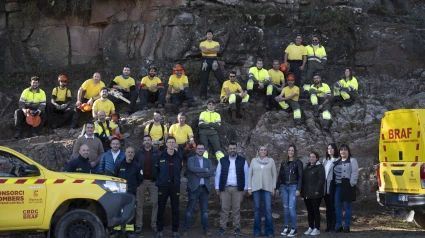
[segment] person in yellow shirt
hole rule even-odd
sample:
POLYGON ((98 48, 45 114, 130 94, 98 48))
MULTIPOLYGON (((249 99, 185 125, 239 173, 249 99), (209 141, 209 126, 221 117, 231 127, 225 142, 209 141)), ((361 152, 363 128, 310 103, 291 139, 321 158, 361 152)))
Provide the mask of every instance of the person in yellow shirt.
POLYGON ((295 40, 295 44, 291 43, 285 50, 284 61, 284 63, 288 62, 290 66, 290 72, 293 72, 295 77, 295 85, 300 88, 301 82, 301 72, 305 69, 307 58, 307 52, 306 48, 302 45, 302 36, 298 33, 295 40))
POLYGON ((31 86, 23 91, 20 97, 19 102, 19 109, 16 110, 14 114, 15 128, 15 133, 14 135, 15 139, 19 139, 22 135, 23 126, 29 124, 26 121, 26 117, 29 109, 31 114, 32 115, 37 115, 40 117, 41 121, 39 125, 35 127, 31 126, 30 137, 34 137, 38 136, 40 130, 44 124, 46 117, 45 113, 46 101, 46 96, 44 91, 39 88, 39 79, 36 75, 31 78, 31 86))
POLYGON ((115 137, 120 134, 119 126, 112 121, 106 118, 106 114, 103 110, 99 110, 101 111, 98 111, 98 119, 95 121, 94 126, 94 136, 100 139, 102 143, 105 152, 111 148, 110 145, 110 141, 115 137))
POLYGON ((74 111, 70 107, 72 99, 71 92, 67 87, 68 80, 68 76, 64 74, 58 75, 58 80, 59 86, 54 88, 52 91, 51 101, 46 106, 46 111, 48 118, 47 123, 51 129, 55 129, 61 127, 67 123, 71 121, 74 111))
MULTIPOLYGON (((247 87, 248 94, 250 95, 250 102, 251 102, 255 101, 251 98, 253 97, 253 92, 256 92, 260 94, 267 94, 269 91, 271 95, 273 86, 272 86, 269 75, 267 70, 263 68, 263 60, 261 59, 257 59, 256 66, 254 66, 249 69, 247 87)), ((264 100, 266 108, 269 109, 268 101, 264 100)))
POLYGON ((168 132, 167 125, 161 122, 161 114, 159 111, 155 111, 153 117, 153 121, 148 124, 145 128, 144 133, 144 135, 148 135, 151 136, 152 140, 152 145, 162 151, 165 149, 164 143, 166 140, 168 136, 168 132))
POLYGON ((274 59, 273 64, 273 68, 268 70, 269 75, 271 83, 271 84, 267 89, 267 104, 269 104, 269 109, 274 109, 272 108, 278 109, 279 105, 277 103, 275 99, 275 97, 279 95, 284 87, 285 87, 285 77, 283 73, 279 70, 280 66, 279 61, 274 59))
POLYGON ((327 56, 326 51, 324 46, 320 44, 319 39, 317 36, 313 36, 312 39, 312 44, 306 46, 307 56, 307 71, 306 80, 308 81, 312 79, 314 73, 316 73, 321 74, 327 61, 327 56))
POLYGON ((319 117, 320 111, 324 112, 322 114, 323 121, 322 122, 322 128, 325 130, 329 130, 330 124, 332 117, 330 112, 332 99, 332 95, 331 90, 328 84, 321 82, 321 78, 319 74, 314 74, 313 79, 313 84, 309 85, 303 85, 304 90, 310 94, 310 100, 313 106, 314 116, 319 117))
POLYGON ((108 98, 108 88, 105 87, 100 90, 100 92, 101 98, 94 103, 92 111, 92 115, 94 120, 98 119, 97 118, 97 115, 99 111, 104 111, 104 112, 109 119, 112 115, 113 114, 115 114, 115 106, 108 98))
MULTIPOLYGON (((124 97, 130 101, 127 112, 131 114, 135 112, 135 107, 138 95, 137 91, 136 90, 135 82, 134 78, 130 77, 131 70, 131 66, 128 64, 123 67, 122 75, 116 76, 113 81, 109 84, 109 88, 113 88, 119 91, 123 94, 123 98, 124 97)), ((116 104, 121 102, 122 100, 111 95, 107 96, 116 106, 116 104)))
POLYGON ((156 103, 158 108, 163 108, 165 104, 165 94, 164 85, 161 80, 157 77, 156 78, 157 72, 157 68, 154 66, 150 66, 148 70, 149 71, 149 75, 142 78, 140 85, 140 87, 139 96, 142 110, 147 110, 148 108, 148 103, 156 103))
POLYGON ((293 74, 292 73, 288 75, 287 80, 287 86, 283 88, 280 95, 275 97, 275 101, 279 104, 281 108, 288 112, 291 110, 294 112, 294 121, 295 125, 300 125, 301 123, 301 114, 300 105, 298 101, 300 92, 299 88, 295 85, 295 78, 293 74))
POLYGON ((238 116, 242 118, 246 115, 246 108, 249 97, 248 93, 242 89, 240 85, 236 81, 236 72, 232 71, 229 74, 229 80, 225 81, 222 88, 221 93, 220 100, 222 103, 229 102, 229 108, 231 112, 231 118, 232 122, 236 122, 236 117, 238 116))
POLYGON ((353 76, 351 69, 347 68, 345 72, 344 78, 335 83, 334 87, 334 91, 333 104, 346 104, 344 105, 349 106, 353 105, 353 104, 356 99, 358 95, 358 83, 357 79, 353 76))
POLYGON ((224 153, 221 150, 220 139, 218 134, 218 130, 221 125, 221 117, 219 113, 215 112, 215 101, 210 99, 207 103, 207 110, 202 112, 199 117, 199 142, 205 145, 205 152, 203 153, 203 157, 208 158, 208 152, 209 144, 211 144, 214 150, 217 161, 224 157, 224 153))
POLYGON ((175 138, 178 145, 177 151, 186 159, 194 155, 195 155, 195 150, 196 146, 192 129, 189 125, 186 124, 186 117, 184 113, 180 112, 177 116, 178 123, 171 125, 169 129, 168 136, 171 136, 175 138))
POLYGON ((187 99, 188 107, 192 107, 196 106, 193 95, 189 87, 189 84, 188 77, 182 73, 184 70, 181 64, 176 64, 176 65, 173 70, 173 75, 170 76, 168 83, 167 100, 171 99, 171 103, 176 106, 179 107, 185 99, 186 101, 187 99))
POLYGON ((74 114, 72 119, 72 123, 71 128, 79 128, 79 119, 81 116, 88 117, 93 114, 89 111, 81 111, 78 107, 85 103, 86 103, 92 106, 96 100, 100 98, 100 89, 106 86, 102 80, 101 82, 101 75, 98 71, 93 74, 93 78, 86 80, 78 90, 76 106, 74 114))
POLYGON ((200 43, 199 47, 202 53, 202 60, 201 73, 200 77, 201 79, 200 98, 206 101, 207 97, 208 80, 211 71, 213 72, 219 84, 220 89, 224 82, 224 76, 222 72, 217 58, 217 54, 220 50, 220 44, 217 42, 212 40, 213 36, 213 30, 207 30, 206 35, 206 40, 200 43))

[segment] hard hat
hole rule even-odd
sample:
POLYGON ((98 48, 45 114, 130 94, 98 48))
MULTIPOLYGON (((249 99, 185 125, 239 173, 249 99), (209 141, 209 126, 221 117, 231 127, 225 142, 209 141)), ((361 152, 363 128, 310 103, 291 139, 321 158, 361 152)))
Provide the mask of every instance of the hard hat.
POLYGON ((87 112, 92 110, 92 106, 91 105, 87 103, 84 103, 82 104, 77 108, 83 112, 87 112))
POLYGON ((68 76, 64 74, 60 74, 58 77, 58 82, 63 81, 68 82, 68 76))
POLYGON ((183 64, 177 63, 173 69, 173 75, 177 73, 176 72, 177 70, 181 70, 182 71, 182 75, 185 75, 184 69, 182 65, 183 64))
POLYGON ((295 75, 292 73, 291 73, 287 76, 286 80, 289 81, 295 81, 295 75))
POLYGON ((285 75, 288 74, 288 67, 289 69, 288 65, 289 66, 288 62, 284 63, 283 62, 280 66, 279 70, 285 74, 285 75))
POLYGON ((40 125, 41 123, 41 119, 39 115, 37 110, 32 110, 28 109, 27 112, 26 116, 26 120, 27 124, 32 125, 30 126, 36 127, 40 125))

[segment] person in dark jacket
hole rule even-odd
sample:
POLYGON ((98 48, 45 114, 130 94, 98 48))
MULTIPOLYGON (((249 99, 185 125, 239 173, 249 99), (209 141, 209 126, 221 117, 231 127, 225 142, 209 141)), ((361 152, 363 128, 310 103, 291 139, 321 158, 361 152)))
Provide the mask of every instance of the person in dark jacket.
POLYGON ((90 173, 91 169, 91 165, 89 161, 89 146, 85 144, 84 144, 80 146, 79 155, 78 157, 71 160, 65 167, 64 171, 67 172, 90 173))
POLYGON ((333 175, 333 179, 331 183, 331 192, 334 198, 336 218, 336 223, 335 232, 340 232, 349 233, 352 215, 352 201, 356 201, 356 188, 358 177, 358 164, 356 159, 351 157, 351 152, 347 144, 342 144, 339 149, 340 159, 334 162, 333 175), (345 213, 345 218, 344 227, 342 227, 342 205, 344 205, 345 213))
POLYGON ((309 157, 309 162, 306 167, 303 174, 303 180, 302 193, 307 210, 308 214, 308 220, 309 226, 308 230, 303 234, 307 235, 320 235, 320 206, 321 200, 324 195, 325 172, 324 168, 322 164, 319 160, 319 156, 317 152, 310 152, 309 157))
POLYGON ((156 180, 156 185, 158 188, 158 204, 157 227, 157 238, 162 238, 163 236, 164 216, 166 204, 169 196, 170 197, 172 216, 172 224, 173 238, 179 238, 180 236, 178 231, 179 227, 179 200, 181 176, 180 175, 182 167, 182 155, 174 150, 177 146, 176 140, 173 136, 169 136, 166 141, 167 150, 160 153, 155 160, 156 180))
POLYGON ((142 170, 140 165, 135 161, 134 160, 135 151, 133 147, 128 147, 126 150, 125 155, 125 159, 118 163, 114 171, 114 176, 124 179, 127 181, 127 193, 131 194, 136 195, 137 188, 143 181, 143 170, 142 170))
POLYGON ((114 173, 115 168, 119 162, 120 163, 126 156, 124 151, 120 150, 120 140, 117 138, 113 138, 110 142, 111 149, 105 152, 102 156, 99 163, 98 172, 99 174, 104 175, 112 176, 114 173))
POLYGON ((152 204, 151 223, 151 227, 154 232, 157 232, 157 225, 156 225, 158 209, 158 188, 155 184, 156 180, 156 172, 154 164, 156 163, 154 161, 160 152, 157 148, 152 146, 152 139, 150 135, 145 135, 143 138, 143 146, 136 151, 135 160, 140 164, 142 169, 144 172, 144 180, 142 184, 137 188, 137 197, 136 222, 136 234, 140 234, 142 232, 143 222, 143 208, 145 200, 146 191, 148 191, 150 198, 150 203, 152 204))
POLYGON ((281 165, 279 173, 277 180, 276 189, 276 196, 281 196, 284 210, 284 220, 285 228, 280 235, 292 237, 297 235, 297 221, 296 208, 297 198, 300 194, 301 189, 302 185, 303 173, 303 163, 297 159, 297 150, 295 145, 291 144, 287 151, 287 159, 281 165), (292 228, 288 227, 291 219, 292 224, 292 228))

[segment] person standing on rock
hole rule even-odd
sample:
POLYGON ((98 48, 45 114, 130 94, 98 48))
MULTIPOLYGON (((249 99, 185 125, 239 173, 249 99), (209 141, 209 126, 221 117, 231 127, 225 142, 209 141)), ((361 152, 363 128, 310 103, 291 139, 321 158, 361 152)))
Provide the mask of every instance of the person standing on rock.
POLYGON ((353 76, 352 70, 347 68, 345 71, 345 77, 334 84, 334 95, 333 102, 338 103, 336 104, 342 103, 346 105, 347 106, 352 106, 355 101, 357 97, 358 93, 358 83, 357 79, 353 76))
POLYGON ((125 152, 121 150, 120 149, 120 140, 117 138, 112 138, 110 141, 110 145, 111 149, 105 152, 102 156, 99 163, 98 169, 98 173, 102 175, 112 176, 114 174, 114 170, 117 164, 125 158, 125 152))
POLYGON ((279 104, 279 106, 283 109, 288 112, 292 110, 294 114, 294 121, 295 125, 300 125, 301 123, 301 114, 300 105, 298 101, 300 92, 299 88, 295 85, 295 79, 294 74, 290 73, 287 78, 287 82, 288 86, 284 87, 279 96, 275 97, 275 99, 279 104))
POLYGON ((148 191, 150 198, 150 202, 152 206, 151 219, 151 228, 156 234, 157 230, 157 225, 156 225, 158 209, 158 188, 155 184, 156 180, 155 159, 160 152, 152 145, 152 137, 146 134, 143 138, 143 146, 136 151, 135 160, 140 164, 142 169, 144 172, 144 180, 142 184, 138 187, 137 191, 137 195, 136 226, 135 234, 139 234, 142 232, 143 222, 143 208, 145 201, 146 191, 148 191))
POLYGON ((322 126, 324 130, 329 130, 330 125, 331 115, 330 111, 331 107, 332 95, 330 87, 325 83, 321 82, 321 77, 316 73, 313 77, 313 84, 309 85, 304 85, 303 88, 305 91, 309 92, 310 96, 310 100, 313 106, 314 116, 319 118, 320 111, 324 112, 322 114, 323 122, 322 126))
POLYGON ((139 95, 141 107, 142 110, 148 110, 148 103, 152 103, 156 104, 158 108, 163 108, 165 105, 165 92, 164 85, 161 80, 157 76, 157 68, 154 66, 149 66, 148 70, 149 74, 142 78, 140 85, 139 95))
POLYGON ((236 117, 238 116, 242 118, 246 115, 246 108, 249 97, 247 91, 244 91, 240 85, 236 81, 236 72, 231 71, 229 75, 229 80, 225 81, 222 88, 221 93, 220 100, 222 103, 229 102, 229 108, 231 112, 231 118, 232 122, 236 122, 236 117))
POLYGON ((283 73, 279 70, 280 66, 279 61, 274 59, 273 64, 273 68, 268 70, 268 71, 272 85, 272 92, 270 96, 268 91, 267 95, 267 99, 271 108, 272 109, 276 109, 280 106, 275 102, 275 97, 279 95, 284 87, 285 85, 285 77, 283 73))
POLYGON ((308 214, 308 220, 309 228, 304 234, 313 236, 320 235, 320 223, 321 219, 320 214, 320 205, 322 198, 324 195, 325 174, 325 170, 322 164, 319 160, 319 156, 317 152, 309 152, 309 160, 303 174, 302 196, 304 200, 308 214))
POLYGON ((254 210, 254 236, 261 236, 261 229, 262 217, 261 212, 261 200, 263 200, 265 217, 265 224, 264 233, 266 237, 274 237, 274 232, 273 221, 271 204, 272 198, 275 194, 275 187, 277 179, 276 165, 272 158, 268 157, 267 148, 264 146, 260 146, 257 152, 257 157, 252 159, 249 170, 248 181, 248 193, 253 196, 255 209, 254 210))
POLYGON ((51 129, 55 129, 61 127, 70 122, 74 113, 70 106, 72 99, 71 90, 67 88, 68 79, 67 75, 62 74, 58 76, 58 80, 59 86, 53 89, 50 103, 47 104, 46 109, 47 114, 48 118, 48 124, 51 129))
POLYGON ((339 156, 337 147, 335 143, 330 143, 327 147, 326 153, 326 157, 323 161, 323 165, 325 169, 326 180, 325 187, 325 194, 324 199, 326 207, 326 214, 327 226, 325 230, 325 232, 331 232, 335 231, 335 209, 334 200, 331 193, 330 188, 331 182, 333 178, 333 169, 334 165, 333 163, 337 160, 339 156))
POLYGON ((220 140, 218 133, 218 130, 221 125, 221 117, 219 113, 215 112, 215 101, 210 99, 207 103, 207 110, 201 113, 199 117, 199 125, 198 123, 199 131, 199 142, 205 145, 203 157, 208 158, 208 144, 211 144, 215 152, 216 159, 219 160, 224 156, 223 152, 221 151, 220 140))
POLYGON ((23 126, 26 125, 31 125, 30 137, 38 136, 43 125, 46 119, 45 111, 46 103, 46 95, 44 91, 39 88, 39 79, 36 75, 31 78, 31 86, 23 91, 20 97, 19 102, 19 109, 16 110, 14 116, 15 127, 15 131, 14 138, 18 139, 22 136, 23 126), (28 119, 26 122, 26 117, 38 117, 39 121, 38 125, 34 124, 29 124, 28 119))
POLYGON ((293 72, 295 76, 296 82, 295 80, 295 85, 299 87, 301 86, 301 73, 305 68, 307 61, 307 52, 306 48, 302 45, 302 35, 298 34, 297 35, 295 41, 295 45, 291 42, 289 46, 285 49, 284 62, 284 63, 288 62, 290 66, 290 72, 293 72))
MULTIPOLYGON (((109 88, 117 90, 122 93, 123 97, 129 100, 131 102, 130 103, 127 110, 128 114, 133 114, 136 110, 135 108, 138 95, 137 91, 136 90, 135 82, 134 78, 130 77, 131 70, 131 66, 128 64, 123 67, 122 75, 116 76, 113 80, 109 85, 109 88)), ((116 106, 116 104, 121 102, 122 100, 111 95, 107 96, 116 106)))
POLYGON ((113 102, 108 98, 108 88, 104 87, 100 90, 100 96, 101 96, 99 100, 96 100, 93 106, 92 112, 93 120, 97 120, 98 119, 97 115, 99 111, 104 111, 107 117, 109 118, 113 115, 111 114, 115 114, 115 106, 113 102))
POLYGON ((291 144, 288 148, 287 153, 287 159, 282 162, 277 180, 276 187, 276 195, 281 196, 283 205, 284 215, 284 223, 285 227, 281 234, 283 236, 293 237, 297 235, 297 220, 296 209, 297 199, 300 195, 301 190, 302 186, 303 170, 303 163, 297 159, 297 150, 295 145, 291 144), (291 221, 292 229, 290 226, 290 220, 291 221))
POLYGON ((73 149, 72 157, 76 159, 79 155, 78 153, 81 145, 85 144, 89 146, 89 160, 91 167, 91 173, 97 173, 97 167, 99 163, 100 159, 104 152, 103 146, 102 143, 99 138, 95 137, 94 134, 94 123, 92 122, 87 122, 85 126, 85 134, 77 139, 74 144, 73 149))
POLYGON ((68 165, 65 165, 64 172, 70 172, 87 173, 91 174, 91 164, 89 161, 89 156, 90 150, 88 145, 86 144, 82 144, 79 148, 78 152, 78 156, 73 159, 66 164, 68 165))
MULTIPOLYGON (((272 95, 273 88, 272 84, 270 80, 269 74, 267 70, 263 68, 263 60, 261 59, 257 59, 256 66, 251 67, 249 70, 248 78, 249 77, 247 84, 247 89, 248 93, 251 97, 252 99, 253 93, 254 92, 258 92, 256 93, 264 94, 264 93, 268 96, 272 95)), ((267 110, 270 109, 270 105, 268 100, 265 100, 265 106, 267 110)))
POLYGON ((158 188, 158 204, 157 227, 157 233, 156 238, 163 238, 164 215, 168 196, 170 198, 172 217, 172 226, 173 238, 180 238, 179 229, 179 216, 180 190, 182 162, 182 155, 174 150, 177 146, 176 139, 170 135, 166 141, 167 149, 158 155, 154 165, 157 176, 156 181, 156 185, 158 188))
POLYGON ((196 147, 196 155, 188 159, 186 174, 187 180, 188 201, 186 210, 185 214, 184 229, 184 236, 188 236, 188 231, 190 228, 193 210, 199 199, 199 203, 201 216, 202 229, 203 229, 205 235, 212 236, 212 234, 209 230, 208 219, 208 206, 209 196, 213 190, 210 184, 210 178, 214 177, 215 169, 212 163, 209 159, 204 156, 205 149, 205 145, 199 142, 196 147))
POLYGON ((313 36, 312 39, 312 44, 305 47, 307 52, 307 74, 306 79, 309 80, 312 78, 314 73, 318 73, 320 74, 324 69, 324 67, 327 61, 327 56, 326 51, 324 46, 320 44, 319 39, 317 36, 313 36))
POLYGON ((358 164, 356 159, 351 157, 351 152, 349 146, 346 144, 342 144, 339 149, 340 159, 334 162, 333 173, 333 178, 331 184, 331 192, 334 197, 336 218, 336 223, 335 232, 339 232, 350 233, 350 226, 352 218, 352 201, 356 201, 356 188, 358 177, 358 164), (345 218, 344 227, 342 227, 342 206, 344 206, 345 212, 345 218))
POLYGON ((232 218, 234 230, 234 234, 237 236, 242 236, 240 221, 240 206, 243 200, 244 195, 248 189, 248 181, 249 167, 245 158, 236 153, 237 151, 237 146, 236 142, 230 142, 228 149, 228 155, 222 158, 218 163, 215 178, 215 188, 216 192, 220 197, 221 206, 222 212, 220 218, 220 227, 217 236, 221 236, 225 233, 230 210, 232 206, 232 218))
POLYGON ((152 144, 158 149, 162 151, 163 149, 164 151, 165 147, 164 143, 166 140, 168 136, 168 132, 167 125, 166 125, 162 122, 161 121, 161 114, 159 111, 155 111, 153 115, 153 121, 151 122, 147 125, 146 126, 144 130, 144 135, 150 135, 152 140, 152 144))
POLYGON ((217 42, 212 40, 213 36, 213 30, 207 30, 206 35, 206 40, 200 43, 199 47, 202 53, 202 57, 201 76, 200 74, 201 79, 200 98, 206 101, 207 97, 208 80, 211 70, 214 74, 219 84, 219 86, 221 89, 224 82, 224 76, 222 72, 217 58, 217 54, 220 50, 220 44, 217 42))
POLYGON ((196 147, 193 131, 191 127, 185 123, 186 121, 186 115, 182 112, 180 113, 179 113, 177 117, 178 123, 174 124, 170 126, 168 135, 173 136, 176 140, 178 147, 176 147, 178 151, 183 157, 184 159, 188 159, 189 157, 194 156, 194 150, 196 147))
POLYGON ((79 118, 83 115, 91 115, 90 110, 86 111, 81 106, 85 103, 92 107, 94 103, 97 99, 101 98, 100 92, 101 88, 105 87, 104 81, 101 81, 101 74, 97 72, 93 74, 93 78, 86 80, 78 90, 76 106, 74 114, 72 119, 72 123, 71 128, 79 128, 79 118), (84 93, 84 98, 83 96, 84 93))
POLYGON ((190 88, 189 89, 189 84, 188 77, 184 74, 184 70, 182 65, 177 63, 173 69, 173 75, 171 75, 168 82, 167 101, 171 100, 171 105, 172 103, 175 107, 179 107, 186 99, 189 107, 193 107, 196 106, 195 103, 193 95, 190 88))

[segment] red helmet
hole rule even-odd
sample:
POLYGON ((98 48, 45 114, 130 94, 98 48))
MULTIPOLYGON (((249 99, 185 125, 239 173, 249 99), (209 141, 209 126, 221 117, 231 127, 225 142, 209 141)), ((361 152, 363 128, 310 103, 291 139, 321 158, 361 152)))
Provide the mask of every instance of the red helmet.
POLYGON ((181 70, 182 71, 182 75, 185 75, 184 69, 182 65, 183 64, 177 63, 173 69, 173 75, 175 75, 177 70, 181 70))
POLYGON ((64 74, 60 74, 58 77, 58 82, 63 81, 68 82, 68 76, 64 74))
POLYGON ((289 81, 295 81, 295 75, 292 73, 291 73, 287 76, 286 80, 289 81))

